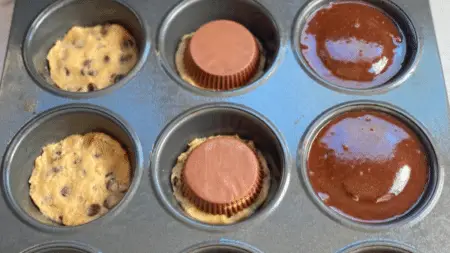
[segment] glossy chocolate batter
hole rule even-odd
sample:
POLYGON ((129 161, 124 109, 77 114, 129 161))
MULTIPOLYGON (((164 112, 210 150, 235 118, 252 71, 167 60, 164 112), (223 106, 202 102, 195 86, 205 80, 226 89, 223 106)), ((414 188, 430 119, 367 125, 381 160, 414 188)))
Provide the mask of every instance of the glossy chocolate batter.
POLYGON ((311 184, 316 193, 327 205, 340 212, 359 220, 376 222, 389 219, 407 212, 420 198, 428 181, 429 168, 424 147, 416 134, 402 122, 389 114, 373 110, 360 110, 343 113, 331 120, 318 134, 312 144, 308 159, 308 173, 311 184))
POLYGON ((340 86, 348 88, 368 88, 384 84, 396 75, 401 68, 405 57, 406 47, 406 42, 403 35, 394 21, 381 10, 365 3, 345 1, 347 2, 331 3, 321 8, 312 15, 301 34, 301 51, 307 62, 316 73, 326 80, 340 86))

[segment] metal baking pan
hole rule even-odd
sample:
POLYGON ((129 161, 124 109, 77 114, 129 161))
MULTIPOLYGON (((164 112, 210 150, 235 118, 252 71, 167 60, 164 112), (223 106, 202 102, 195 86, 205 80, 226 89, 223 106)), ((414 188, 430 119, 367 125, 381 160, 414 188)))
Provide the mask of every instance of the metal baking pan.
POLYGON ((0 92, 0 151, 3 155, 0 206, 0 251, 6 253, 65 252, 143 253, 148 252, 166 253, 251 252, 280 253, 303 252, 358 253, 371 252, 409 253, 413 252, 432 253, 450 252, 450 222, 448 216, 450 187, 443 173, 450 164, 450 135, 447 98, 429 4, 427 0, 366 0, 382 9, 395 19, 410 42, 405 66, 389 83, 376 89, 356 91, 337 87, 322 80, 310 71, 298 51, 298 32, 307 14, 331 0, 186 0, 179 2, 175 0, 86 0, 38 1, 16 0, 0 92), (368 107, 391 112, 412 126, 423 140, 431 158, 430 182, 422 200, 409 215, 383 224, 369 225, 347 220, 328 212, 318 201, 304 177, 304 153, 313 134, 329 116, 349 109, 368 107), (75 227, 63 227, 44 218, 28 197, 28 181, 34 161, 44 145, 73 133, 82 133, 94 130, 103 131, 119 139, 130 154, 133 170, 133 182, 123 201, 106 215, 90 223, 75 227), (171 195, 169 173, 177 158, 192 138, 225 133, 237 133, 247 139, 252 139, 267 159, 274 175, 269 196, 265 204, 251 217, 234 225, 218 226, 199 223, 186 216, 171 195), (232 19, 244 24, 261 42, 267 57, 264 75, 253 83, 237 90, 222 92, 205 91, 187 84, 178 77, 174 65, 174 54, 180 37, 193 31, 205 22, 221 18, 232 19), (103 90, 83 94, 63 92, 51 85, 45 59, 46 54, 55 41, 74 25, 92 25, 106 22, 120 23, 132 32, 140 49, 140 60, 130 74, 118 83, 103 90))

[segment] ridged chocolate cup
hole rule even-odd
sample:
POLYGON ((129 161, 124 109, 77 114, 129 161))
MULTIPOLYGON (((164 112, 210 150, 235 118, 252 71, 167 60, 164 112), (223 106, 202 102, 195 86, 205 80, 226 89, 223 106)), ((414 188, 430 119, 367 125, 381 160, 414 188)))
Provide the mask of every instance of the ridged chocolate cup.
MULTIPOLYGON (((252 147, 245 143, 239 140, 250 149, 255 157, 258 161, 257 166, 257 181, 252 184, 248 187, 246 192, 248 192, 243 198, 236 199, 231 202, 227 203, 218 200, 215 202, 210 201, 212 200, 207 200, 198 194, 188 182, 186 179, 185 166, 181 175, 182 191, 183 195, 193 204, 199 209, 207 213, 217 215, 226 215, 229 217, 243 210, 253 204, 255 200, 258 196, 261 191, 263 184, 263 172, 262 167, 259 161, 255 151, 252 147)), ((227 137, 224 136, 220 137, 215 138, 234 138, 232 137, 227 137)), ((201 143, 197 148, 205 143, 201 143)))
MULTIPOLYGON (((217 20, 205 24, 196 31, 191 38, 188 38, 186 42, 186 48, 184 56, 184 63, 187 73, 196 85, 206 89, 217 90, 229 90, 245 86, 257 73, 260 60, 260 49, 257 41, 253 34, 242 25, 233 21, 227 20, 217 20), (223 73, 213 73, 213 71, 209 71, 210 66, 205 66, 204 57, 198 55, 200 52, 193 50, 193 40, 198 39, 196 36, 203 36, 203 43, 205 38, 204 39, 207 28, 211 33, 219 32, 223 33, 229 30, 234 32, 229 32, 230 37, 239 33, 242 42, 248 44, 249 51, 253 51, 253 53, 240 61, 243 66, 239 66, 239 70, 227 72, 228 71, 220 71, 223 73), (229 29, 218 29, 224 25, 229 29), (200 35, 197 33, 203 33, 200 35)), ((231 48, 224 47, 216 51, 212 57, 221 58, 221 56, 232 56, 234 52, 231 48), (219 51, 227 52, 225 53, 216 53, 219 51)))

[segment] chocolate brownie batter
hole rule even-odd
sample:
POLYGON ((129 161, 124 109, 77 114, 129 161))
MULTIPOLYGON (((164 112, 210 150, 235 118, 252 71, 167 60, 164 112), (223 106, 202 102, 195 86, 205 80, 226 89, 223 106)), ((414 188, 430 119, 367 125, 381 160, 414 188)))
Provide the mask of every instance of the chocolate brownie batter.
POLYGON ((337 3, 331 3, 321 8, 312 15, 305 26, 301 34, 301 51, 307 62, 316 73, 326 80, 340 86, 350 88, 368 88, 384 84, 395 76, 401 68, 405 57, 406 47, 406 42, 403 35, 394 21, 381 10, 365 3, 345 1, 337 3))
POLYGON ((415 132, 398 119, 386 113, 373 110, 360 110, 343 113, 331 120, 318 134, 313 141, 308 158, 308 173, 311 184, 316 193, 326 205, 355 219, 367 221, 377 221, 386 220, 404 214, 419 200, 428 182, 429 167, 424 147, 415 132))

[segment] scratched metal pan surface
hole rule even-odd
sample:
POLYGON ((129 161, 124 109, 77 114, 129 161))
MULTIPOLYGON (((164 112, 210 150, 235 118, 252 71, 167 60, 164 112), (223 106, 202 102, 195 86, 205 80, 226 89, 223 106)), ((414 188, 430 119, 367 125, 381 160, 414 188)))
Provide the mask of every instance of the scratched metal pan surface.
POLYGON ((450 252, 450 197, 450 181, 443 173, 450 165, 450 137, 447 98, 429 4, 427 0, 367 0, 393 17, 410 43, 405 63, 400 73, 385 85, 371 90, 358 91, 339 88, 319 78, 306 65, 298 50, 299 30, 310 13, 330 0, 164 0, 87 0, 39 1, 16 0, 0 92, 0 151, 2 158, 0 209, 0 251, 5 253, 34 252, 175 253, 204 252, 248 252, 281 253, 304 252, 331 253, 342 252, 437 253, 450 252), (377 225, 362 224, 329 212, 311 192, 311 187, 305 179, 305 155, 315 132, 332 116, 353 108, 373 108, 392 113, 411 126, 417 132, 429 154, 431 168, 430 181, 421 201, 405 216, 377 225), (28 198, 28 181, 34 161, 42 146, 71 134, 95 131, 103 131, 117 138, 129 152, 133 170, 131 187, 121 203, 106 215, 90 223, 75 227, 63 227, 45 219, 28 198), (268 200, 252 217, 235 225, 214 226, 196 222, 183 213, 172 197, 169 181, 170 169, 191 138, 233 133, 254 140, 267 159, 274 176, 268 200), (174 54, 180 37, 193 31, 205 22, 221 18, 232 19, 244 24, 260 41, 267 58, 264 74, 256 81, 241 89, 225 92, 210 92, 188 85, 178 77, 174 67, 174 54), (122 24, 133 33, 140 51, 138 63, 128 76, 109 88, 86 94, 73 94, 56 89, 49 78, 45 57, 50 47, 73 25, 92 25, 106 22, 122 24))

